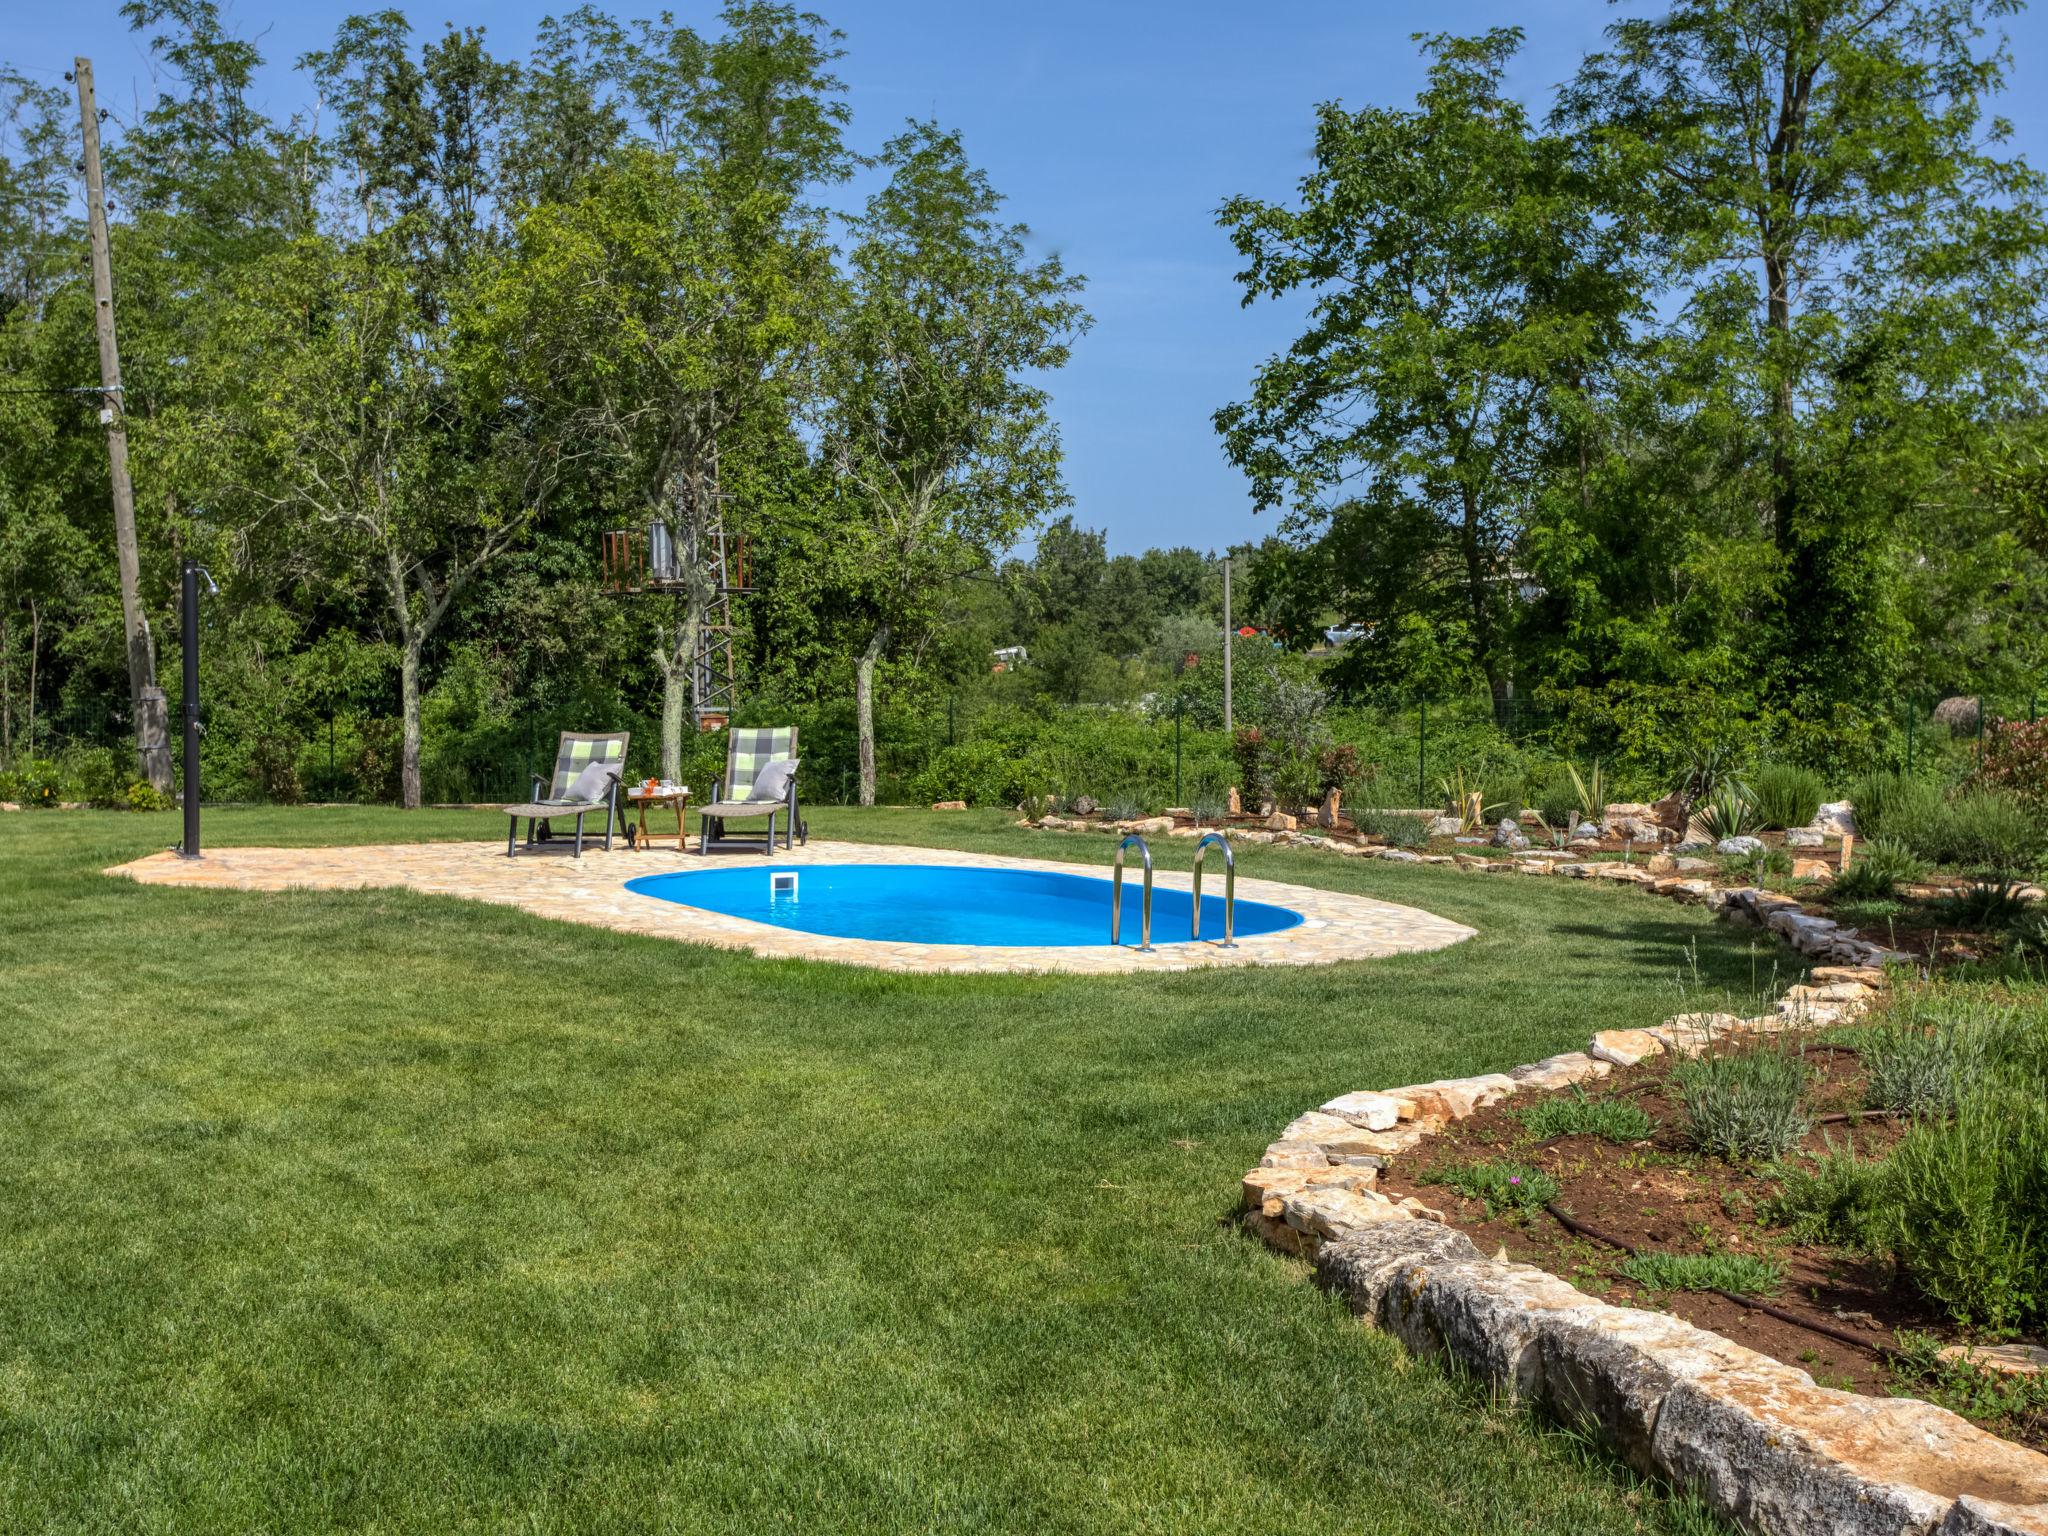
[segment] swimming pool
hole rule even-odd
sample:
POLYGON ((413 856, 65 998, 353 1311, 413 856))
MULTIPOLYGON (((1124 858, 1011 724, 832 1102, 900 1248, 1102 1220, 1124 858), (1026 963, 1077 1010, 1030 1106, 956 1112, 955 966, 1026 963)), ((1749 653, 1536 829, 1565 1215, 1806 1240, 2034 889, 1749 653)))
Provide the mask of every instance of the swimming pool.
MULTIPOLYGON (((769 864, 643 876, 625 882, 632 893, 781 928, 834 937, 916 943, 1029 947, 1109 945, 1110 880, 1035 870, 900 864, 807 864, 799 866, 769 864)), ((1155 946, 1188 943, 1192 908, 1190 892, 1155 886, 1152 935, 1155 946)), ((1234 911, 1237 938, 1281 932, 1301 924, 1303 915, 1287 907, 1239 898, 1234 911)), ((1127 948, 1139 943, 1142 876, 1127 875, 1121 897, 1121 939, 1127 948)), ((1223 931, 1222 878, 1217 871, 1202 895, 1203 944, 1219 942, 1223 931)))

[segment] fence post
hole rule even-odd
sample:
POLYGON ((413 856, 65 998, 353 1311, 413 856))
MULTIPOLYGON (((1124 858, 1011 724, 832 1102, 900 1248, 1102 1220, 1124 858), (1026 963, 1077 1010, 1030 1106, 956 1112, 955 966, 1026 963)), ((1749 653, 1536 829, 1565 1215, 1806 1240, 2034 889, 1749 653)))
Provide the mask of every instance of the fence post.
POLYGON ((1177 807, 1183 803, 1182 788, 1182 718, 1184 710, 1184 698, 1178 698, 1176 702, 1174 722, 1174 803, 1177 807))
POLYGON ((1418 788, 1417 803, 1418 807, 1426 807, 1426 749, 1427 709, 1426 700, 1418 703, 1419 720, 1418 733, 1418 788))

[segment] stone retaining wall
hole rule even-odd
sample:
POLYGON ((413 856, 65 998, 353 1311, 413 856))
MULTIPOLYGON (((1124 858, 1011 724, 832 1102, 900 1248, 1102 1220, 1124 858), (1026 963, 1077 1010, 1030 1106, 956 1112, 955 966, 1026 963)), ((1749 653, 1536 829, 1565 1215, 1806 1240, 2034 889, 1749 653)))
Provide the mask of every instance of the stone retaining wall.
MULTIPOLYGON (((1316 1260, 1319 1278, 1345 1296, 1360 1316, 1422 1354, 1450 1359, 1505 1395, 1535 1404, 1594 1434, 1639 1471, 1696 1489, 1719 1513, 1768 1536, 2048 1533, 2048 1458, 1978 1429, 1954 1413, 1914 1399, 1879 1399, 1817 1386, 1809 1374, 1666 1314, 1610 1305, 1537 1267, 1487 1259, 1421 1201, 1380 1194, 1378 1174, 1444 1126, 1516 1094, 1559 1090, 1663 1053, 1694 1055, 1727 1036, 1823 1026, 1856 1017, 1886 986, 1886 972, 1867 966, 1820 966, 1766 1015, 1686 1014, 1652 1028, 1598 1031, 1585 1048, 1497 1074, 1341 1094, 1292 1121, 1243 1181, 1245 1222, 1273 1247, 1316 1260)), ((1724 910, 1778 931, 1812 954, 1848 947, 1833 923, 1799 917, 1796 903, 1746 890, 1725 894, 1724 910)))

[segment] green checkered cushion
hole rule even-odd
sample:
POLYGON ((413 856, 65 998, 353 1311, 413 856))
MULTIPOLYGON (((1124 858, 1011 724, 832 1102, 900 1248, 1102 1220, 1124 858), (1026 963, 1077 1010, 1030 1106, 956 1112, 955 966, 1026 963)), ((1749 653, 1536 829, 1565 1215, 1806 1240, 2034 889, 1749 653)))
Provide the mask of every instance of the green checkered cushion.
POLYGON ((729 731, 728 760, 721 798, 729 803, 750 799, 756 775, 766 764, 779 758, 793 758, 796 754, 797 730, 794 726, 769 728, 734 728, 729 731))
POLYGON ((557 758, 549 792, 549 799, 562 800, 583 769, 592 762, 617 763, 622 774, 631 733, 601 734, 564 733, 560 736, 557 758))

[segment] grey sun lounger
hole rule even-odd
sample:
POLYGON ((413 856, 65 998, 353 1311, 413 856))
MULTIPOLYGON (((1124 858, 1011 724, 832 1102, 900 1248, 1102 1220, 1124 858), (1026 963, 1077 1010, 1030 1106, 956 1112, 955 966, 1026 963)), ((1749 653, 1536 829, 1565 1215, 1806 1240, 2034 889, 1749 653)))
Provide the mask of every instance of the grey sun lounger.
POLYGON ((727 768, 723 778, 714 782, 709 802, 699 807, 699 856, 715 851, 742 850, 772 854, 776 845, 776 819, 782 818, 782 848, 792 848, 794 840, 807 840, 807 829, 800 816, 795 772, 797 729, 792 727, 736 728, 729 731, 727 768), (778 793, 760 797, 755 790, 763 770, 778 760, 792 764, 785 787, 778 793), (765 839, 727 837, 724 823, 731 820, 752 820, 767 818, 765 839))
POLYGON ((574 816, 576 825, 574 851, 579 858, 583 850, 585 815, 601 811, 605 813, 604 847, 609 851, 615 821, 623 827, 617 808, 619 781, 623 772, 630 733, 588 734, 564 732, 560 737, 552 781, 546 781, 547 795, 540 794, 545 781, 538 775, 532 776, 534 798, 530 803, 503 807, 510 818, 507 847, 508 858, 519 852, 518 827, 521 819, 527 820, 526 848, 551 840, 550 819, 574 816), (593 764, 611 771, 600 776, 601 789, 580 795, 575 791, 579 781, 593 764))

